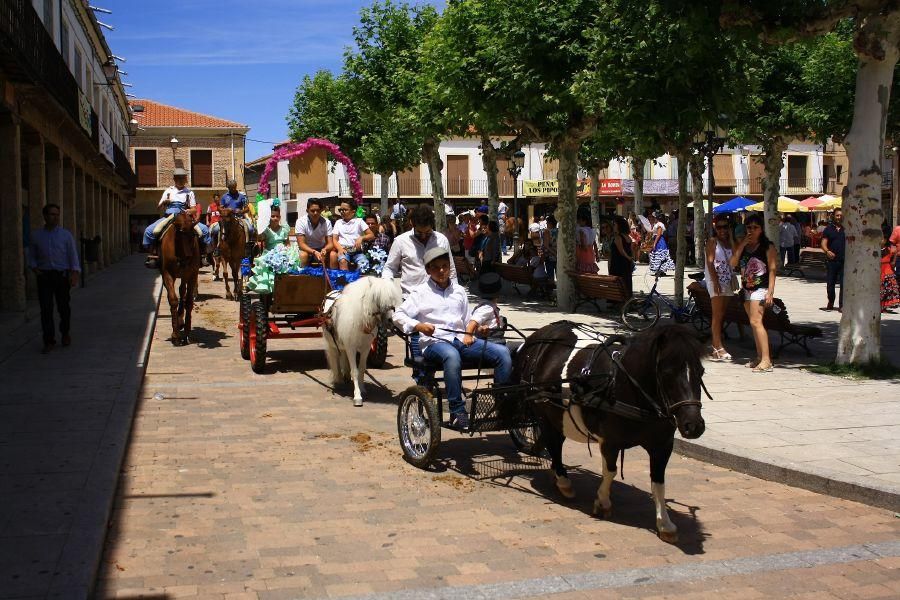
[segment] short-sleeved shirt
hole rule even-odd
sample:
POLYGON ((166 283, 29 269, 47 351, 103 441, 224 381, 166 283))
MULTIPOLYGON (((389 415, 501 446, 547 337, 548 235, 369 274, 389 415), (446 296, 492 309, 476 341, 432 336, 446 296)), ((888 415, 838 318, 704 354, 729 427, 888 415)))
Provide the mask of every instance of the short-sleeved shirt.
POLYGON ((208 205, 207 214, 209 218, 209 223, 210 225, 214 224, 218 222, 220 218, 219 206, 217 202, 213 202, 208 205))
POLYGON ((163 192, 160 205, 169 208, 173 208, 177 207, 181 210, 193 208, 196 204, 196 199, 194 193, 186 186, 180 189, 173 185, 169 187, 163 192))
POLYGON ((833 224, 829 224, 825 229, 823 233, 823 238, 827 240, 827 246, 829 250, 835 254, 834 262, 840 262, 844 260, 846 243, 845 240, 845 232, 843 227, 838 228, 833 224))
POLYGON ((368 227, 362 219, 357 218, 353 218, 348 221, 340 219, 333 225, 333 235, 338 235, 338 242, 341 247, 348 248, 354 246, 355 242, 366 233, 368 227))
POLYGON ((238 192, 234 195, 227 191, 225 194, 221 196, 219 203, 220 208, 237 209, 244 209, 248 206, 248 201, 244 193, 238 192))
POLYGON ((283 225, 282 225, 277 232, 272 230, 271 228, 267 228, 262 232, 261 236, 264 243, 265 250, 270 250, 279 245, 283 245, 287 244, 289 233, 289 228, 283 225))
POLYGON ((313 227, 308 215, 299 218, 295 226, 296 235, 303 235, 308 246, 316 250, 320 250, 326 246, 328 238, 332 235, 332 226, 329 220, 320 216, 317 226, 313 227))
POLYGON ((494 330, 502 329, 502 324, 499 310, 493 302, 486 301, 482 301, 472 309, 471 320, 476 322, 478 326, 485 327, 494 330))

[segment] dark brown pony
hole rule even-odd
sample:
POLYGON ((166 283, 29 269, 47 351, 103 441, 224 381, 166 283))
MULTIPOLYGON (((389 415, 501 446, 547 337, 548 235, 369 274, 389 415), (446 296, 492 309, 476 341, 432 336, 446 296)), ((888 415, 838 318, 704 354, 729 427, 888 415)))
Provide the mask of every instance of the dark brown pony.
POLYGON ((234 284, 235 291, 239 300, 242 292, 240 265, 246 254, 247 244, 247 236, 246 231, 238 216, 234 213, 233 209, 224 208, 220 210, 219 231, 219 241, 218 246, 222 261, 222 273, 225 283, 227 300, 235 300, 235 296, 232 292, 230 282, 234 284), (231 282, 229 280, 229 266, 231 271, 231 282))
POLYGON ((185 345, 190 343, 191 317, 197 285, 201 259, 199 238, 194 229, 193 221, 186 211, 176 214, 171 224, 163 234, 159 244, 160 252, 160 268, 170 307, 172 322, 172 342, 176 345, 185 345), (176 280, 181 280, 176 293, 176 280))
POLYGON ((541 421, 542 439, 550 455, 557 488, 567 499, 575 496, 562 459, 562 447, 566 438, 599 445, 602 461, 602 480, 593 511, 607 518, 611 513, 610 491, 616 472, 617 456, 626 449, 639 446, 647 450, 650 461, 651 490, 656 509, 656 525, 660 538, 669 542, 677 541, 677 529, 670 519, 665 503, 665 470, 673 449, 676 426, 684 438, 693 439, 703 434, 705 426, 701 413, 702 363, 703 349, 689 328, 679 325, 661 325, 631 338, 605 336, 587 326, 566 321, 559 321, 543 327, 528 337, 515 356, 513 380, 534 385, 536 390, 535 410, 541 421))

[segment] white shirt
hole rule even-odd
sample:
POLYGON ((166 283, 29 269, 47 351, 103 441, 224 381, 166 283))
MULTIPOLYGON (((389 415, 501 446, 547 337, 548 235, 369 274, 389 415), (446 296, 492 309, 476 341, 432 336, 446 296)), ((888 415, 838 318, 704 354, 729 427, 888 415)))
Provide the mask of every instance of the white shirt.
MULTIPOLYGON (((382 272, 382 278, 393 279, 399 275, 402 292, 406 297, 413 289, 431 279, 424 268, 424 254, 433 247, 440 247, 445 249, 450 253, 449 241, 443 233, 433 232, 426 244, 422 244, 414 235, 414 230, 410 230, 396 237, 392 245, 382 272)), ((454 262, 450 261, 450 277, 453 282, 457 282, 457 274, 454 262)))
POLYGON ((528 227, 530 233, 539 233, 541 230, 541 226, 539 222, 534 222, 529 225, 529 229, 528 227))
POLYGON ((190 188, 186 186, 180 189, 173 185, 164 191, 158 204, 159 207, 167 207, 179 204, 185 209, 193 208, 196 204, 196 200, 194 194, 190 188))
POLYGON ((334 223, 332 231, 334 235, 338 236, 338 242, 341 247, 345 248, 349 248, 353 247, 357 239, 363 236, 368 229, 366 223, 361 219, 355 217, 348 221, 340 219, 334 223))
POLYGON ((502 324, 500 321, 499 310, 494 303, 484 300, 473 308, 470 321, 475 321, 479 326, 486 327, 493 330, 498 330, 502 328, 502 324))
POLYGON ((430 345, 440 340, 452 342, 453 338, 462 340, 464 334, 452 331, 464 331, 469 318, 468 296, 465 288, 451 280, 447 288, 443 290, 429 278, 425 283, 415 287, 394 315, 394 323, 406 333, 412 333, 418 323, 429 323, 435 325, 434 336, 420 335, 420 346, 423 350, 430 345))
POLYGON ((508 206, 505 202, 501 201, 498 205, 498 216, 502 217, 506 215, 508 211, 508 206))
POLYGON ((295 227, 295 234, 304 236, 305 242, 309 247, 319 251, 327 244, 327 240, 332 234, 332 226, 329 220, 320 216, 319 221, 316 227, 312 226, 309 216, 305 215, 296 222, 295 227))

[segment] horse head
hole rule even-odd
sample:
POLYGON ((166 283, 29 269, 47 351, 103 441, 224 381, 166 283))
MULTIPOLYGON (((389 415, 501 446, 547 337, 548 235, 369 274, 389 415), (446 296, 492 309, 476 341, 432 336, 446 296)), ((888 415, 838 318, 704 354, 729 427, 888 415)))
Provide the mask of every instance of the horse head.
POLYGON ((623 359, 624 366, 650 396, 649 400, 658 402, 656 408, 665 416, 674 420, 682 436, 687 439, 696 439, 705 432, 705 423, 701 413, 703 387, 702 378, 704 371, 702 364, 703 349, 692 329, 681 325, 663 325, 638 335, 631 341, 623 359))
POLYGON ((181 234, 192 233, 193 231, 194 224, 190 216, 185 210, 175 215, 172 222, 176 232, 181 234))

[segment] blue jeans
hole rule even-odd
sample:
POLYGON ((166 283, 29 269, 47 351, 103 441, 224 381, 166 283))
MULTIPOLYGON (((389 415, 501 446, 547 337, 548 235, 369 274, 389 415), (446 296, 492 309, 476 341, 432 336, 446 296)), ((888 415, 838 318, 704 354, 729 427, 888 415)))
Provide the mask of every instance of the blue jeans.
MULTIPOLYGON (((160 218, 146 228, 143 237, 143 245, 146 247, 152 246, 156 241, 153 232, 157 225, 167 217, 160 218)), ((210 245, 211 241, 209 228, 204 223, 198 223, 198 224, 202 232, 201 239, 202 244, 210 245)))
POLYGON ((465 413, 465 404, 462 398, 461 373, 463 361, 476 364, 480 361, 484 367, 493 367, 493 377, 495 385, 501 385, 509 382, 512 372, 512 362, 509 350, 504 346, 478 339, 470 346, 465 346, 459 339, 454 339, 452 343, 443 341, 433 343, 424 349, 423 355, 429 362, 441 363, 446 391, 451 414, 465 413))

